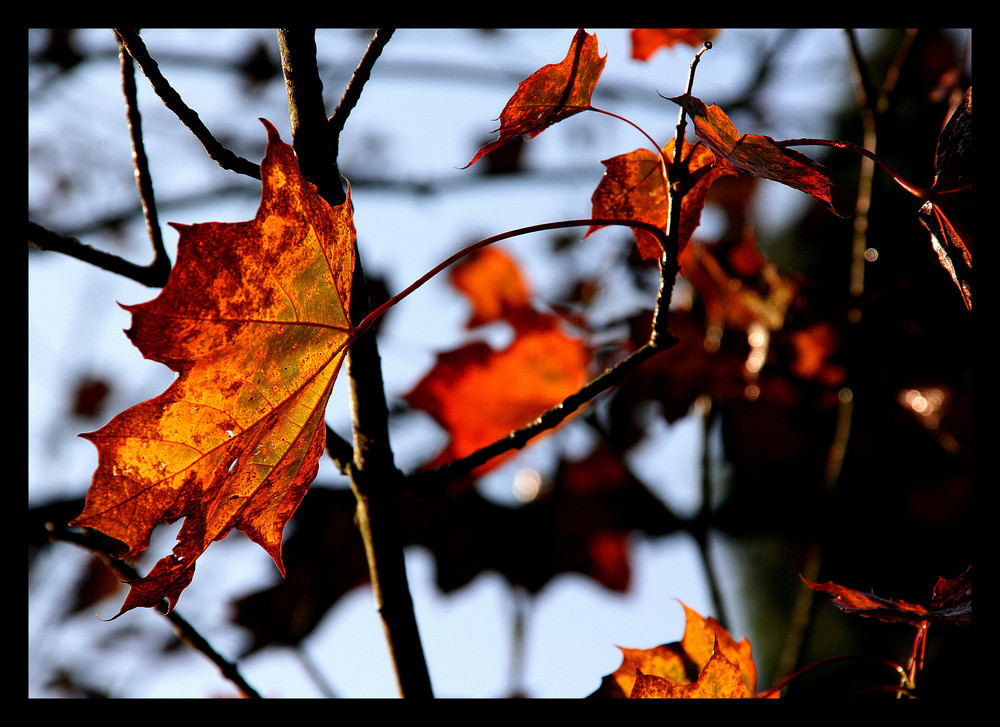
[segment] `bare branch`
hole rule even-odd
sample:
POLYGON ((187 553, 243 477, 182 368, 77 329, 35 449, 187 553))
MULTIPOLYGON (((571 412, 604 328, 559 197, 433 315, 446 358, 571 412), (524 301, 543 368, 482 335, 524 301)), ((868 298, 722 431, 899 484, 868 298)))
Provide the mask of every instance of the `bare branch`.
POLYGON ((162 101, 192 132, 202 144, 210 157, 222 167, 257 179, 261 178, 259 165, 252 162, 232 152, 217 141, 195 111, 188 107, 179 94, 169 83, 160 71, 157 63, 150 55, 144 43, 135 29, 114 29, 122 43, 141 69, 162 101))
POLYGON ((123 259, 119 256, 101 251, 83 243, 78 239, 61 235, 29 220, 28 225, 28 243, 39 249, 60 252, 108 271, 122 275, 149 287, 161 288, 166 284, 169 274, 169 269, 165 270, 161 267, 141 266, 123 259))
POLYGON ((365 84, 369 78, 373 67, 395 30, 391 28, 383 28, 377 30, 364 55, 357 67, 349 83, 335 112, 328 120, 328 124, 335 147, 349 115, 359 100, 365 84))
MULTIPOLYGON (((205 656, 217 667, 224 677, 235 685, 245 697, 260 698, 260 693, 244 679, 235 663, 229 661, 219 653, 195 627, 175 610, 167 612, 166 598, 162 608, 157 610, 173 625, 178 636, 184 643, 205 656)), ((133 566, 109 553, 106 547, 106 538, 99 533, 83 529, 73 529, 48 522, 47 527, 52 540, 72 543, 86 548, 97 554, 106 565, 114 571, 126 582, 137 580, 140 576, 133 566)))
POLYGON ((323 100, 323 84, 319 74, 314 29, 296 29, 277 30, 287 95, 293 143, 303 175, 316 186, 319 193, 333 206, 338 206, 347 199, 340 177, 335 150, 330 140, 323 100))
MULTIPOLYGON (((365 547, 375 604, 382 622, 401 697, 434 697, 410 592, 397 519, 397 481, 401 476, 394 463, 388 435, 388 412, 376 337, 371 333, 359 337, 348 352, 346 368, 351 390, 354 446, 347 470, 357 501, 356 519, 365 547)), ((278 34, 295 146, 302 172, 331 204, 341 204, 346 198, 340 179, 322 97, 323 86, 318 73, 315 38, 313 29, 278 29, 278 34)), ((370 310, 367 287, 361 255, 357 253, 352 285, 351 318, 355 326, 370 310)), ((337 437, 332 443, 342 467, 348 454, 337 437)))
POLYGON ((155 279, 166 280, 169 276, 171 264, 165 249, 159 223, 151 173, 149 167, 143 139, 141 117, 138 105, 133 59, 120 42, 120 55, 123 90, 133 153, 135 176, 148 233, 153 247, 154 259, 149 266, 155 279))

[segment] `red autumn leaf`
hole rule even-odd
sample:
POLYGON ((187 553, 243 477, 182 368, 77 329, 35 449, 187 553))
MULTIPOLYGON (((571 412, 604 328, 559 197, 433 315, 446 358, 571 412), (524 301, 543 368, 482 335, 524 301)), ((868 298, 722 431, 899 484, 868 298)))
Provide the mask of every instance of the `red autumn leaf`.
POLYGON ((630 36, 632 47, 631 57, 636 60, 647 61, 659 48, 668 48, 680 43, 697 46, 715 37, 719 29, 694 28, 684 28, 652 29, 642 28, 632 30, 630 36))
POLYGON ((530 308, 529 291, 518 266, 510 257, 496 248, 486 246, 453 267, 449 274, 450 283, 468 298, 472 306, 472 312, 467 326, 471 328, 504 319, 516 319, 522 311, 530 308))
POLYGON ((619 669, 604 678, 601 687, 592 696, 598 697, 659 698, 752 698, 757 696, 756 688, 757 674, 750 643, 745 639, 738 643, 713 617, 705 618, 682 603, 686 617, 685 633, 681 641, 646 649, 620 648, 624 658, 619 669))
POLYGON ((685 278, 692 283, 705 307, 708 323, 719 327, 728 326, 739 329, 745 329, 757 322, 773 332, 783 327, 787 310, 797 294, 797 284, 761 255, 752 236, 746 234, 717 257, 708 244, 691 244, 680 254, 680 264, 685 278))
POLYGON ((930 233, 932 244, 941 264, 948 272, 957 287, 968 310, 972 309, 972 90, 970 87, 940 134, 936 154, 935 179, 928 192, 930 196, 918 212, 918 219, 930 233))
POLYGON ((272 125, 262 120, 270 137, 262 165, 263 195, 256 217, 248 222, 180 225, 177 262, 162 293, 151 302, 125 307, 134 317, 128 335, 146 358, 164 363, 179 374, 165 393, 124 411, 98 431, 83 435, 98 447, 99 461, 83 512, 72 524, 94 528, 127 544, 131 556, 146 549, 155 526, 185 518, 172 553, 158 561, 146 577, 134 582, 119 615, 138 606, 155 606, 165 597, 171 608, 193 577, 195 562, 212 542, 223 538, 235 527, 266 550, 283 574, 281 547, 283 529, 315 476, 325 441, 324 409, 353 333, 349 316, 355 237, 350 199, 333 209, 301 175, 292 147, 283 143, 272 125))
POLYGON ((765 179, 779 182, 808 194, 836 214, 830 194, 832 183, 821 171, 820 165, 797 151, 777 146, 770 137, 739 133, 723 110, 715 105, 708 107, 699 99, 688 94, 669 99, 682 107, 692 119, 696 134, 715 154, 720 164, 727 164, 740 170, 765 179))
POLYGON ((835 606, 843 611, 877 619, 886 622, 902 622, 918 626, 929 623, 970 624, 972 612, 972 585, 971 567, 955 579, 939 578, 932 593, 929 607, 886 598, 841 586, 831 582, 817 584, 801 579, 811 588, 826 595, 835 606))
MULTIPOLYGON (((616 218, 647 222, 667 231, 670 201, 660 156, 647 149, 639 149, 628 154, 618 156, 604 161, 606 171, 592 196, 592 216, 596 218, 616 218)), ((667 177, 672 180, 678 177, 683 179, 683 197, 678 248, 682 251, 700 222, 700 216, 711 184, 721 176, 736 173, 731 167, 714 165, 714 154, 702 145, 694 146, 685 141, 682 148, 682 157, 685 168, 682 174, 672 168, 672 161, 667 162, 667 177)), ((646 259, 658 259, 663 253, 660 243, 648 232, 636 229, 634 233, 642 257, 646 259)), ((663 149, 663 156, 668 160, 673 160, 675 144, 673 138, 663 149)), ((588 235, 603 226, 594 225, 588 231, 588 235)))
MULTIPOLYGON (((427 412, 450 434, 451 442, 428 466, 432 468, 465 456, 504 437, 512 431, 521 428, 586 384, 589 351, 585 343, 563 332, 561 319, 554 315, 537 311, 526 302, 511 306, 511 294, 518 299, 524 290, 511 274, 514 262, 495 251, 484 256, 479 251, 457 267, 452 277, 464 285, 466 279, 485 280, 490 271, 499 272, 501 280, 478 289, 471 297, 476 310, 474 318, 495 320, 498 311, 504 311, 503 319, 514 327, 516 336, 508 347, 499 351, 480 341, 472 342, 457 349, 439 354, 433 368, 405 398, 410 406, 427 412)), ((516 453, 511 452, 477 468, 476 475, 491 470, 516 453)))
POLYGON ((591 96, 603 70, 607 58, 598 56, 596 35, 588 34, 580 28, 576 33, 565 58, 560 63, 546 65, 522 81, 500 115, 499 138, 481 148, 465 168, 473 165, 479 158, 516 139, 533 138, 550 126, 590 107, 591 96))
POLYGON ((846 370, 841 366, 831 363, 829 359, 836 351, 841 342, 840 337, 832 325, 826 322, 820 322, 790 333, 790 340, 795 352, 795 358, 790 367, 793 374, 801 378, 816 380, 831 388, 838 387, 846 380, 846 370))
MULTIPOLYGON (((455 350, 439 354, 432 370, 405 398, 412 407, 428 412, 451 436, 450 444, 427 466, 432 468, 465 456, 504 437, 512 431, 521 428, 580 388, 587 380, 586 371, 589 355, 586 346, 579 340, 568 336, 559 329, 557 319, 550 317, 549 324, 522 331, 508 347, 498 351, 483 342, 472 342, 455 350)), ((475 474, 484 474, 515 454, 511 452, 494 459, 478 468, 475 474)))

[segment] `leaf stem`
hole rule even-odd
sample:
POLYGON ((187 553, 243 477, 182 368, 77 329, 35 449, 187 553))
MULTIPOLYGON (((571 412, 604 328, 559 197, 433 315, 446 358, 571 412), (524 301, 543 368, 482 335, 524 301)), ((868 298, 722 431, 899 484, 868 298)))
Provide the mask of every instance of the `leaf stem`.
POLYGON ((468 255, 489 245, 509 238, 547 230, 556 230, 568 227, 580 227, 584 225, 623 225, 644 230, 657 237, 662 245, 670 244, 661 229, 649 223, 635 220, 594 218, 596 219, 563 220, 522 227, 485 238, 471 244, 446 258, 422 275, 416 280, 370 313, 355 328, 355 333, 360 337, 387 311, 436 275, 468 255))
POLYGON ((657 153, 662 155, 662 149, 658 142, 649 135, 645 130, 629 119, 613 112, 596 107, 590 106, 588 110, 625 122, 637 130, 652 144, 654 149, 657 153))
POLYGON ((520 235, 549 230, 589 225, 611 226, 618 225, 642 229, 657 237, 663 246, 669 246, 669 241, 663 230, 649 223, 640 221, 614 218, 593 218, 568 220, 545 223, 514 229, 480 240, 456 252, 438 264, 407 287, 370 312, 355 328, 356 335, 361 336, 373 325, 375 321, 391 308, 423 285, 432 278, 464 257, 491 244, 520 235))
POLYGON ((660 169, 664 187, 669 195, 670 183, 668 169, 671 162, 665 156, 664 152, 656 140, 651 137, 645 130, 629 119, 615 113, 591 106, 589 110, 606 115, 624 122, 632 126, 640 132, 653 145, 653 149, 660 159, 660 169))
POLYGON ((780 147, 807 145, 827 146, 854 152, 870 159, 892 177, 899 186, 922 201, 928 200, 931 196, 930 189, 921 187, 911 183, 899 174, 894 168, 873 152, 850 142, 834 140, 807 138, 800 138, 773 142, 780 147))
POLYGON ((905 680, 906 672, 899 664, 880 657, 863 654, 845 654, 824 658, 800 668, 783 679, 777 684, 758 694, 757 698, 766 698, 784 688, 792 680, 811 670, 828 664, 851 659, 868 660, 884 664, 894 670, 905 680))

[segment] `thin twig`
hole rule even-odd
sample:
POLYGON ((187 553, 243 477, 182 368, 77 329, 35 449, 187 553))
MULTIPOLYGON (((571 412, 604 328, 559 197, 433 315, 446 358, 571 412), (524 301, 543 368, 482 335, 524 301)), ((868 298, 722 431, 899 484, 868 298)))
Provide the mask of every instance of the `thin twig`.
POLYGON ((166 252, 159 223, 152 179, 144 144, 140 111, 138 106, 137 91, 135 79, 135 65, 132 57, 119 40, 119 51, 122 74, 122 83, 132 147, 136 181, 144 217, 154 253, 154 258, 150 266, 154 278, 166 280, 169 276, 171 264, 166 252))
POLYGON ((350 465, 353 459, 354 450, 351 444, 328 425, 326 425, 326 449, 328 454, 340 472, 344 474, 348 474, 350 465))
POLYGON ((192 132, 202 144, 209 156, 223 168, 258 179, 261 177, 259 164, 254 163, 232 152, 217 141, 195 111, 188 107, 179 94, 169 83, 160 71, 157 63, 150 55, 138 32, 133 29, 118 28, 114 29, 122 43, 141 69, 154 90, 163 102, 192 132))
POLYGON ((704 405, 702 415, 701 504, 699 513, 694 523, 689 528, 693 533, 698 545, 706 578, 712 598, 718 622, 727 630, 731 628, 717 571, 711 553, 711 523, 713 504, 711 456, 711 430, 717 418, 717 409, 712 406, 710 397, 703 397, 704 405))
POLYGON ((125 97, 128 122, 132 143, 136 180, 143 212, 154 251, 154 260, 147 266, 140 266, 115 255, 98 250, 72 237, 61 235, 29 220, 28 225, 28 242, 40 249, 60 252, 114 273, 122 275, 150 287, 162 288, 168 280, 171 266, 163 244, 158 222, 151 178, 142 140, 141 117, 138 109, 132 57, 119 33, 123 91, 125 97))
POLYGON ((162 269, 149 266, 141 266, 126 260, 116 255, 99 250, 83 243, 79 239, 58 234, 28 219, 28 243, 39 249, 62 253, 110 272, 124 276, 148 287, 161 288, 166 284, 169 270, 165 274, 162 269))
MULTIPOLYGON (((863 130, 863 147, 873 155, 862 157, 853 220, 854 233, 851 256, 850 294, 856 300, 860 299, 864 291, 865 252, 868 248, 867 239, 868 224, 872 193, 877 141, 877 127, 878 117, 886 108, 890 91, 894 88, 899 75, 899 71, 916 34, 912 31, 907 31, 892 63, 887 71, 881 87, 877 87, 871 75, 871 69, 864 56, 854 29, 847 29, 846 34, 856 74, 855 93, 863 130)), ((855 321, 859 314, 855 308, 852 317, 855 321)))
MULTIPOLYGON (((874 161, 865 155, 861 161, 857 193, 853 218, 853 234, 851 252, 850 283, 850 295, 855 300, 859 300, 864 293, 865 252, 867 248, 868 215, 870 207, 873 185, 874 161)), ((875 105, 877 98, 867 65, 853 29, 847 29, 847 35, 857 75, 857 81, 854 85, 863 129, 863 147, 875 154, 877 141, 875 105)), ((855 308, 853 318, 857 318, 858 313, 855 308)))
MULTIPOLYGON (((682 153, 683 141, 686 129, 686 112, 682 106, 679 112, 675 135, 674 164, 679 166, 682 158, 682 153)), ((711 41, 705 41, 702 48, 696 53, 689 67, 689 72, 686 84, 685 95, 691 95, 693 90, 693 86, 696 70, 701 58, 702 54, 713 47, 711 41)))
POLYGON ((394 32, 394 28, 379 28, 375 33, 355 71, 334 113, 328 120, 329 130, 336 146, 347 119, 349 115, 359 100, 363 89, 370 76, 375 63, 392 36, 394 32))
MULTIPOLYGON (((675 132, 674 160, 671 167, 675 177, 667 180, 669 193, 669 208, 667 236, 673 246, 673 255, 668 255, 666 245, 659 261, 660 269, 660 288, 653 318, 651 341, 655 343, 658 335, 668 336, 663 319, 669 306, 669 295, 679 269, 679 255, 680 222, 683 198, 686 192, 680 181, 687 178, 687 169, 683 159, 683 150, 686 127, 686 111, 681 106, 675 132), (667 280, 671 281, 667 291, 667 280), (666 293, 667 300, 662 299, 666 293)), ((690 66, 685 92, 688 96, 692 93, 696 70, 703 53, 713 47, 711 41, 705 41, 702 48, 696 53, 690 66)))
MULTIPOLYGON (((261 698, 260 693, 246 681, 240 672, 238 666, 221 655, 196 628, 175 609, 171 611, 165 598, 158 611, 172 624, 178 636, 183 642, 209 659, 219 670, 224 677, 235 685, 243 695, 249 698, 261 698)), ((133 566, 109 553, 106 547, 107 539, 97 533, 84 529, 72 529, 49 522, 47 527, 52 540, 72 543, 86 548, 94 553, 126 583, 140 579, 140 575, 133 566)))

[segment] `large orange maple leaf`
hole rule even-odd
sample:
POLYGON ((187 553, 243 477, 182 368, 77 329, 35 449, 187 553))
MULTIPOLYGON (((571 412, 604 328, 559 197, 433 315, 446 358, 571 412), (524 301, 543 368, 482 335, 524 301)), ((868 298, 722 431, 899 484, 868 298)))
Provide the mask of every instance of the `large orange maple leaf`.
POLYGON ((180 233, 176 265, 159 297, 149 302, 124 308, 132 313, 133 323, 127 334, 146 358, 167 364, 179 377, 163 394, 124 411, 97 432, 81 435, 96 445, 100 457, 83 513, 71 524, 94 528, 126 544, 131 557, 146 549, 155 526, 185 518, 172 553, 158 561, 146 577, 134 582, 118 615, 138 606, 157 606, 165 597, 171 609, 194 575, 195 562, 210 544, 237 528, 266 550, 282 573, 281 543, 284 528, 315 476, 325 441, 324 410, 347 349, 355 334, 349 318, 355 239, 351 200, 332 208, 302 176, 292 148, 282 142, 274 126, 262 119, 269 136, 262 168, 263 193, 256 217, 248 222, 173 225, 180 233))

